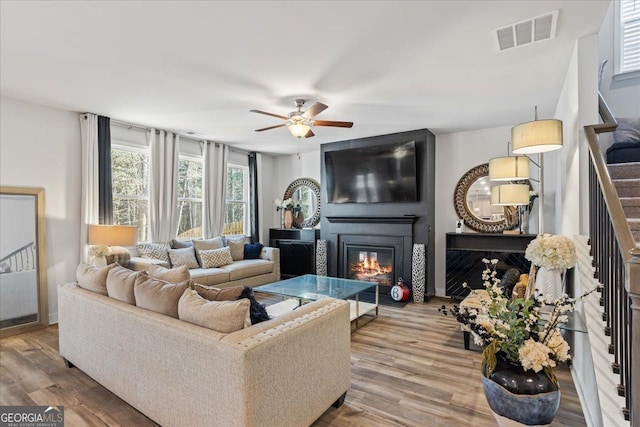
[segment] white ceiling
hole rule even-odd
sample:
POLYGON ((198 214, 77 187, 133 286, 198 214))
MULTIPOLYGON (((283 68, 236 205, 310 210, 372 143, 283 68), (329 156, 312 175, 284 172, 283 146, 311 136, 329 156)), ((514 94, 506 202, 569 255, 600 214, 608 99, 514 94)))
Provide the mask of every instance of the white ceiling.
POLYGON ((533 119, 533 105, 538 105, 540 118, 552 118, 576 39, 598 31, 610 1, 280 1, 135 1, 66 1, 0 1, 0 88, 2 95, 72 111, 96 113, 127 122, 182 132, 198 132, 198 137, 226 143, 244 149, 272 153, 295 153, 298 141, 284 128, 258 133, 254 129, 280 124, 279 119, 248 112, 257 109, 284 115, 294 110, 293 99, 300 97, 330 106, 317 119, 354 121, 353 129, 315 127, 316 137, 301 141, 301 151, 315 149, 322 143, 428 127, 436 134, 516 124, 533 119), (497 53, 492 30, 559 9, 556 39, 497 53))

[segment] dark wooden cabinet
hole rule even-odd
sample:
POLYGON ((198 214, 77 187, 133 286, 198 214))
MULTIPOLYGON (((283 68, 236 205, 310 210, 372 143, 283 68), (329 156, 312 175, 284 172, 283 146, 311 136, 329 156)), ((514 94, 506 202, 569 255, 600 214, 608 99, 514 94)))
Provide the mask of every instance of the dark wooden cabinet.
POLYGON ((486 268, 481 259, 499 259, 496 268, 499 278, 509 268, 516 267, 523 273, 529 273, 530 263, 523 255, 529 242, 534 239, 537 235, 519 235, 476 233, 446 233, 446 295, 454 299, 463 299, 470 292, 468 288, 463 287, 463 283, 467 283, 470 289, 483 289, 482 271, 486 268))
POLYGON ((284 279, 307 274, 315 274, 316 270, 315 265, 315 258, 316 242, 320 237, 320 229, 290 229, 272 228, 269 232, 270 246, 280 248, 280 263, 281 277, 284 279))

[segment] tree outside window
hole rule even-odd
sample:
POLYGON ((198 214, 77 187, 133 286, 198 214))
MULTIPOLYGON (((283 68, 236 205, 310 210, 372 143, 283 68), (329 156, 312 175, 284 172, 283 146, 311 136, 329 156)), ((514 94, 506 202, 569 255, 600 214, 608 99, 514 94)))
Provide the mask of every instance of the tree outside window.
POLYGON ((202 218, 203 194, 202 190, 203 178, 203 165, 201 161, 183 158, 180 158, 178 166, 178 214, 179 214, 177 235, 178 239, 185 239, 198 238, 202 237, 202 218))
POLYGON ((229 164, 227 168, 226 204, 225 217, 225 222, 223 232, 224 235, 248 234, 248 221, 247 217, 248 207, 248 167, 229 164))
POLYGON ((134 225, 138 227, 138 241, 147 241, 147 232, 149 216, 149 156, 147 151, 113 147, 111 151, 112 163, 113 220, 115 225, 134 225))

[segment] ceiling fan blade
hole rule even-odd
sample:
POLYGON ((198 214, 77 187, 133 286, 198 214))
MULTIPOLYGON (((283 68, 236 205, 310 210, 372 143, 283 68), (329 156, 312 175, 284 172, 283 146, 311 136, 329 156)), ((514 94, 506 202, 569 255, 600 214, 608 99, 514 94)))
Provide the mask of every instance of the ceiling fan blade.
POLYGON ((312 118, 323 111, 328 108, 328 106, 324 104, 317 102, 316 102, 306 111, 302 114, 302 117, 307 119, 311 119, 312 118))
POLYGON ((353 126, 353 122, 333 121, 329 121, 315 120, 314 123, 315 126, 322 126, 341 127, 350 128, 353 126))
POLYGON ((310 128, 306 135, 303 137, 308 138, 315 136, 315 135, 311 129, 310 128))
POLYGON ((254 130, 257 132, 265 131, 268 130, 282 127, 286 126, 286 123, 282 123, 284 124, 281 124, 264 128, 254 130))
POLYGON ((278 118, 285 120, 288 120, 288 117, 271 113, 266 112, 258 110, 248 110, 251 112, 266 115, 278 118))

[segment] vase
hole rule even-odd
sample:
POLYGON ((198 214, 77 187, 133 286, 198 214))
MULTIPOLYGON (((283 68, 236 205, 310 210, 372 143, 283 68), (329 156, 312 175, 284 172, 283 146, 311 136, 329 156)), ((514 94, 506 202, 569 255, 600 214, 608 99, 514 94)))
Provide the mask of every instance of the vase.
POLYGON ((289 229, 291 229, 293 224, 293 215, 292 211, 288 210, 286 210, 284 214, 284 228, 289 229))
POLYGON ((537 270, 535 282, 536 284, 537 295, 541 296, 546 300, 550 300, 554 301, 563 296, 563 278, 564 269, 549 269, 545 267, 541 267, 537 270))
POLYGON ((530 211, 528 206, 520 206, 521 214, 520 222, 521 234, 529 234, 529 231, 530 211))
POLYGON ((413 244, 412 263, 412 291, 414 303, 423 303, 425 294, 425 244, 413 244))
POLYGON ((512 363, 497 354, 497 361, 495 369, 489 377, 485 376, 484 365, 482 379, 485 396, 497 422, 500 427, 528 425, 532 426, 549 425, 557 413, 559 408, 561 394, 557 385, 543 371, 537 372, 530 370, 525 371, 520 364, 512 363))

